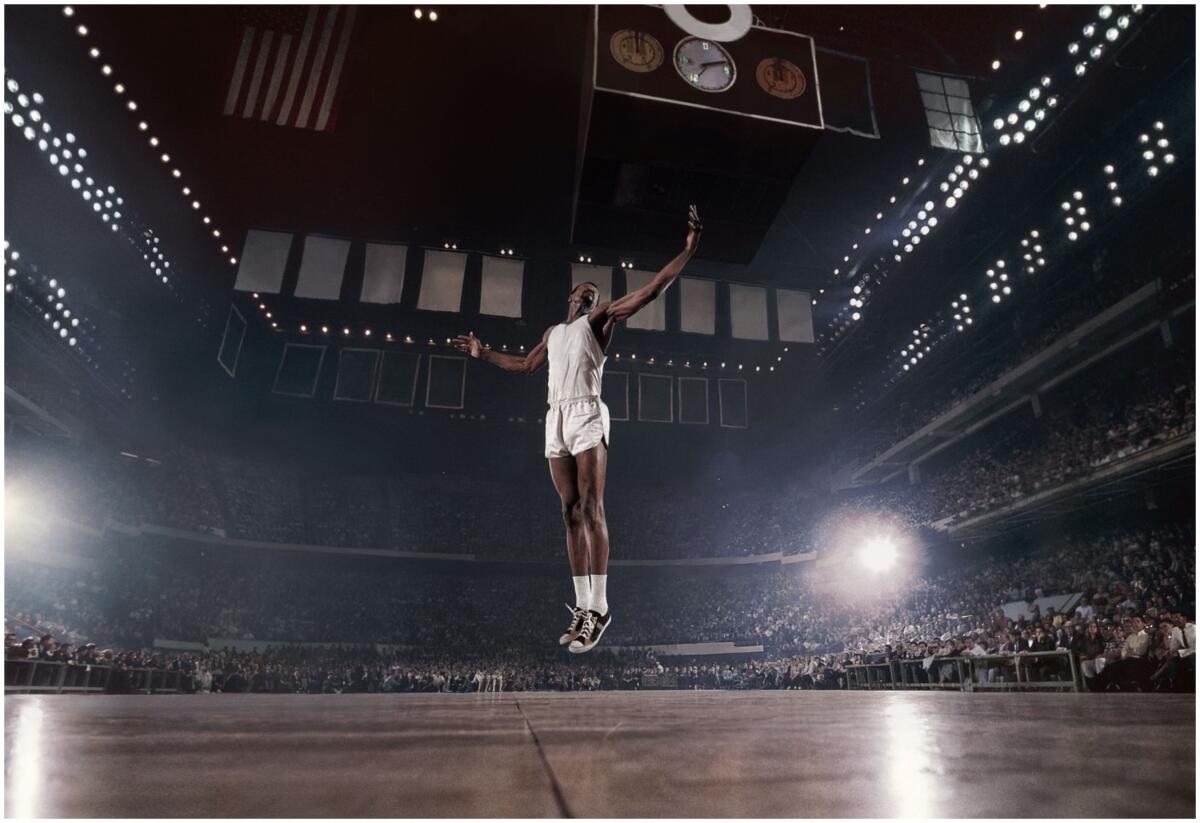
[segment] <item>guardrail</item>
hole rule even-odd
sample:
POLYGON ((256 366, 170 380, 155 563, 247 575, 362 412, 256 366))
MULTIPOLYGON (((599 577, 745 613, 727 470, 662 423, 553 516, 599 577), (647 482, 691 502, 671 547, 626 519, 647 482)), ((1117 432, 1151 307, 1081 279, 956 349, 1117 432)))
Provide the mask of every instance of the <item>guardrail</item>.
POLYGON ((846 667, 847 688, 864 690, 954 690, 985 691, 1060 690, 1083 691, 1081 671, 1076 655, 1068 651, 1052 651, 999 655, 934 657, 928 667, 923 659, 905 659, 886 662, 851 664, 846 667))
POLYGON ((123 669, 107 666, 35 660, 9 659, 5 661, 5 693, 11 694, 54 693, 185 693, 191 680, 186 681, 182 672, 148 668, 123 669))

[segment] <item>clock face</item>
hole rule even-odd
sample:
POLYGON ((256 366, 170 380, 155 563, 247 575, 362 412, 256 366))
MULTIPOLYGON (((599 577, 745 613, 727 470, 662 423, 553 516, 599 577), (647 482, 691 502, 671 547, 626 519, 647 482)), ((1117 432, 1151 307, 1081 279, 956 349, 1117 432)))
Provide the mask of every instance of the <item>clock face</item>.
POLYGON ((715 42, 695 37, 686 37, 675 46, 674 61, 676 70, 687 83, 696 89, 707 92, 722 92, 728 90, 736 80, 736 67, 729 53, 721 46, 715 42))
POLYGON ((802 95, 806 90, 807 82, 804 74, 794 63, 782 58, 766 58, 759 63, 756 70, 756 79, 761 88, 770 95, 783 99, 794 99, 802 95))
POLYGON ((628 70, 640 73, 652 72, 662 64, 664 57, 664 50, 660 42, 650 34, 630 29, 623 29, 613 34, 610 40, 610 51, 614 60, 628 70))

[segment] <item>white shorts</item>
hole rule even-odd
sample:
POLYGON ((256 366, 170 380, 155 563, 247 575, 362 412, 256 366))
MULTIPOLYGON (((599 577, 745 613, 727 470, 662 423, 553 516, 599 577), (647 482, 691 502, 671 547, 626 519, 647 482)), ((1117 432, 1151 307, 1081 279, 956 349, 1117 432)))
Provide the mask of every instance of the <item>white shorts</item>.
POLYGON ((607 446, 609 439, 610 421, 608 408, 599 398, 589 397, 557 402, 548 407, 545 424, 545 454, 547 458, 575 456, 604 442, 607 446))

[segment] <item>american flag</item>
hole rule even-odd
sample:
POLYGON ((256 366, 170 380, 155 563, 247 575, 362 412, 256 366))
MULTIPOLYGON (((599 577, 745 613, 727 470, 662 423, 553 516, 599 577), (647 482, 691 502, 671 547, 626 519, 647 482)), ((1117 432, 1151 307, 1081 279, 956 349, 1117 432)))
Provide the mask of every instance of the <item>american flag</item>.
POLYGON ((292 7, 268 6, 259 8, 260 17, 243 26, 224 106, 225 115, 320 131, 332 130, 335 121, 336 104, 357 9, 353 6, 324 6, 292 7))

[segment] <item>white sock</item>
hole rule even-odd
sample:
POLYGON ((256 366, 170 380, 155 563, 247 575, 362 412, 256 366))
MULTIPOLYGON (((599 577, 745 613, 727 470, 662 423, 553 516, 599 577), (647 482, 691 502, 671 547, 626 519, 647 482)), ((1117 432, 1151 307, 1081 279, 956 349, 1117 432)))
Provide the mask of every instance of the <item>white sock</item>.
POLYGON ((597 612, 602 616, 607 614, 609 609, 606 594, 607 574, 603 575, 591 575, 591 600, 590 609, 597 612))
POLYGON ((576 599, 576 608, 581 608, 586 609, 590 608, 591 590, 590 579, 588 575, 572 576, 576 599))

